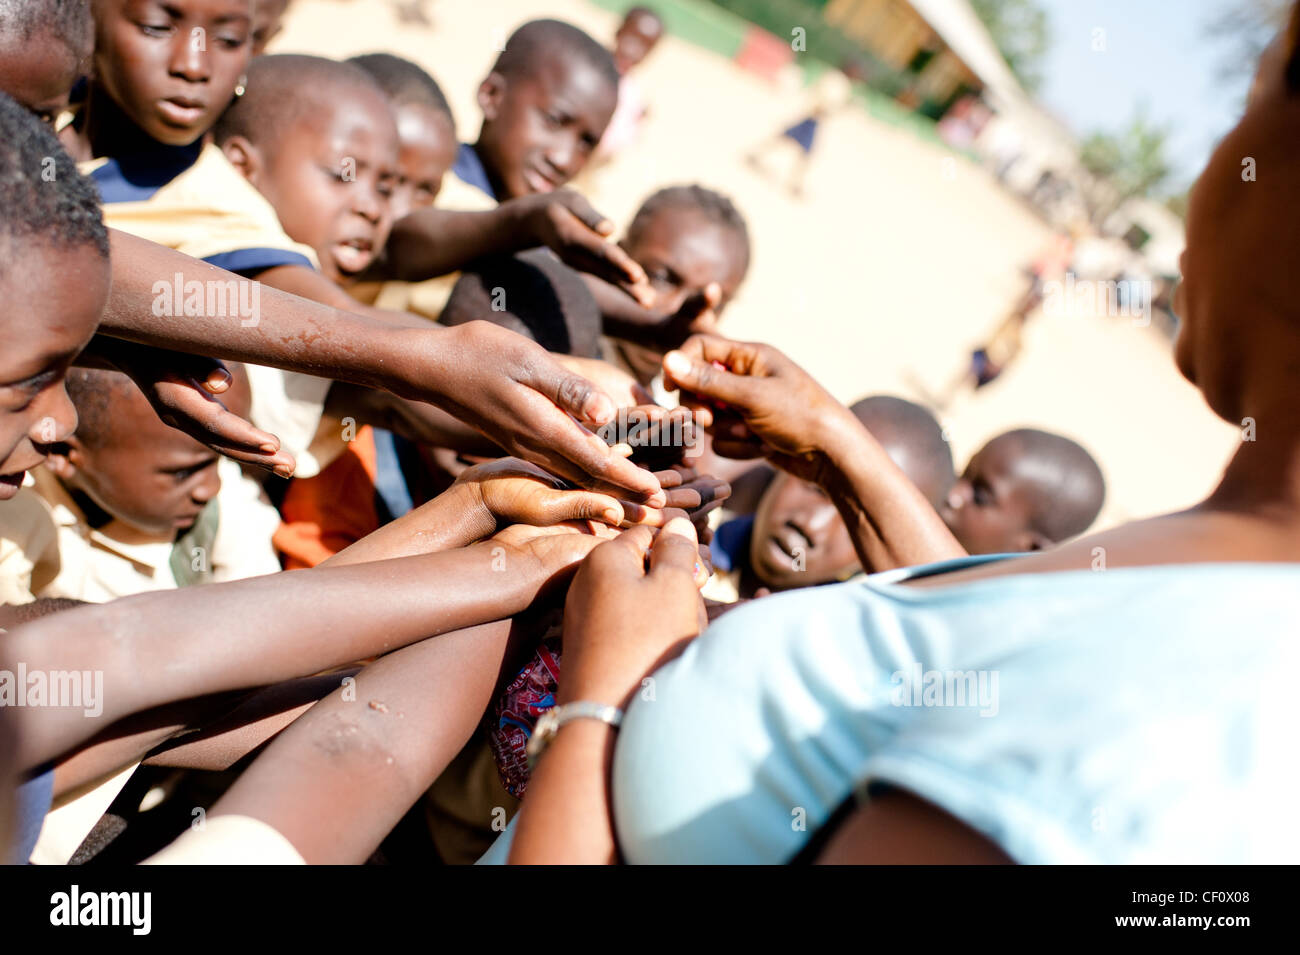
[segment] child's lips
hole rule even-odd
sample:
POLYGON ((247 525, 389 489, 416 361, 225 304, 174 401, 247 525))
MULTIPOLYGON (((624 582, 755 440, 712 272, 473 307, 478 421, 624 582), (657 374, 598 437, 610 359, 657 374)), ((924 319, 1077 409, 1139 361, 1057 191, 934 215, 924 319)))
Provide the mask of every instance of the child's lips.
POLYGON ((336 243, 333 249, 333 257, 340 270, 349 273, 360 272, 369 265, 374 255, 373 244, 369 239, 355 238, 336 243))
POLYGON ((21 487, 26 474, 25 470, 14 474, 0 475, 0 501, 5 501, 13 498, 21 487))
POLYGON ((532 169, 526 169, 523 174, 526 185, 535 193, 547 193, 553 191, 557 188, 556 184, 539 172, 532 169))
POLYGON ((200 121, 206 109, 206 105, 200 101, 181 98, 172 98, 159 101, 159 110, 167 121, 178 126, 191 126, 200 121))

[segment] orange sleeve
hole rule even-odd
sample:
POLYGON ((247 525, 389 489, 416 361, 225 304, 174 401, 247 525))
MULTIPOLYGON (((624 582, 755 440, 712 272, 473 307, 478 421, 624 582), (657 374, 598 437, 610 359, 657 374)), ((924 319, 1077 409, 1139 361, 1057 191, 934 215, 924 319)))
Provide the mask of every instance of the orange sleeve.
POLYGON ((377 471, 377 458, 373 433, 369 426, 363 426, 338 457, 316 476, 291 481, 280 509, 284 520, 272 539, 277 551, 283 555, 286 570, 306 568, 316 565, 378 528, 379 520, 375 502, 375 482, 377 471))

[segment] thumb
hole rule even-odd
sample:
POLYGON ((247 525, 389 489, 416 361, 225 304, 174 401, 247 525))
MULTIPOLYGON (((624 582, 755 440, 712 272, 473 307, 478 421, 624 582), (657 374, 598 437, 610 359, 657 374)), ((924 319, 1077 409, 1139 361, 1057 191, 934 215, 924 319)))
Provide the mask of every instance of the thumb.
POLYGON ((609 422, 615 415, 616 407, 612 399, 585 377, 562 366, 547 354, 545 364, 539 360, 534 387, 548 397, 556 406, 572 415, 582 423, 598 427, 609 422))
POLYGON ((722 367, 694 359, 681 351, 673 350, 664 355, 663 366, 670 384, 692 393, 745 408, 754 396, 754 379, 734 374, 722 367))
POLYGON ((680 571, 694 582, 700 565, 697 534, 694 526, 688 518, 678 516, 670 519, 655 537, 650 554, 650 570, 652 574, 659 575, 666 571, 680 571))

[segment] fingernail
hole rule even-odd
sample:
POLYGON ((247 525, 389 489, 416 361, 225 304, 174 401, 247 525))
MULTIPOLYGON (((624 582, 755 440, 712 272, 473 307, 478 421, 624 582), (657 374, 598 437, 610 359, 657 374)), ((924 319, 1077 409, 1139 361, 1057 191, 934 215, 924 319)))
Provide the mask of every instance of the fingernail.
POLYGON ((604 393, 593 393, 584 407, 584 412, 591 421, 597 424, 603 424, 612 418, 614 411, 613 403, 604 393))
POLYGON ((694 540, 696 539, 696 534, 694 526, 688 519, 680 517, 675 517, 667 523, 663 529, 664 532, 681 536, 694 540))
POLYGON ((689 373, 691 369, 691 363, 689 358, 682 353, 674 350, 667 353, 663 359, 663 366, 670 374, 677 375, 685 375, 689 373))
POLYGON ((276 454, 279 450, 279 445, 272 442, 265 442, 258 447, 260 451, 265 454, 276 454))
POLYGON ((614 526, 621 524, 624 518, 624 510, 616 508, 609 508, 602 512, 602 516, 605 522, 614 526))
POLYGON ((210 388, 214 389, 228 385, 234 379, 229 371, 223 368, 214 368, 208 374, 206 380, 206 385, 210 388))

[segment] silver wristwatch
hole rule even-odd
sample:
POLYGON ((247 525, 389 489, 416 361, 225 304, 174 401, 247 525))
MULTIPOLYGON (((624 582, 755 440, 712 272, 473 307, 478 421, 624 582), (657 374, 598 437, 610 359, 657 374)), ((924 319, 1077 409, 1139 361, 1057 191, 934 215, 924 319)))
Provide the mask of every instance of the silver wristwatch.
POLYGON ((620 726, 623 719, 623 711, 613 705, 583 701, 577 701, 553 707, 540 716, 525 747, 531 769, 555 736, 561 726, 576 719, 595 719, 616 728, 620 726))

